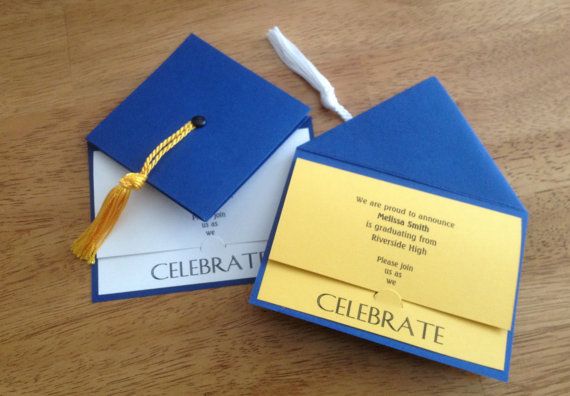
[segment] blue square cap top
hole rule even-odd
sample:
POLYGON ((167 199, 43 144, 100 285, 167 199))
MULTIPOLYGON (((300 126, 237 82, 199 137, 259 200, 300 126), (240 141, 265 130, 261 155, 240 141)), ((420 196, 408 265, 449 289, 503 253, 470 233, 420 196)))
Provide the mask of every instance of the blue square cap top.
POLYGON ((146 158, 159 143, 197 115, 206 117, 205 127, 193 131, 163 157, 149 175, 148 182, 182 206, 203 220, 210 218, 268 158, 308 115, 308 107, 220 52, 196 36, 191 34, 164 63, 87 136, 87 141, 133 172, 138 172, 146 158))
POLYGON ((431 77, 305 144, 299 147, 300 150, 317 154, 425 185, 480 201, 496 204, 519 211, 526 212, 524 207, 470 126, 453 100, 436 78, 431 77))

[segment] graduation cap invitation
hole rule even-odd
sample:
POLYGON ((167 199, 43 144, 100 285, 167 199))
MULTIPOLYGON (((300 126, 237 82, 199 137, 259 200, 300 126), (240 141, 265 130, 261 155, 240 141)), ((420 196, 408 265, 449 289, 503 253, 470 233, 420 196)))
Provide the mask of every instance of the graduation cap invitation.
MULTIPOLYGON (((259 205, 272 218, 270 194, 281 194, 277 187, 286 180, 279 176, 279 169, 290 159, 294 146, 307 141, 311 135, 308 107, 192 34, 136 89, 87 136, 90 149, 93 200, 92 215, 97 215, 93 224, 84 234, 101 242, 108 237, 112 238, 109 245, 81 241, 82 235, 74 245, 74 253, 77 245, 87 246, 88 254, 79 254, 94 263, 94 252, 101 248, 106 259, 124 262, 126 256, 201 247, 205 253, 213 253, 229 245, 267 240, 266 228, 255 213, 251 213, 255 218, 248 222, 243 215, 229 214, 221 209, 233 197, 240 201, 238 194, 256 174, 278 172, 275 176, 265 175, 267 193, 261 190, 261 182, 256 184, 259 205), (214 222, 225 229, 208 234, 192 231, 199 222, 200 228, 214 227, 214 222), (166 214, 163 209, 165 199, 188 212, 172 211, 166 214), (170 219, 188 219, 168 224, 174 228, 169 234, 162 234, 166 226, 162 216, 170 219), (137 202, 156 203, 159 192, 162 196, 155 215, 151 204, 139 208, 137 202), (106 190, 120 180, 103 201, 106 190), (241 237, 236 236, 245 227, 250 227, 241 237), (113 238, 113 228, 123 231, 113 238), (121 178, 120 172, 130 172, 121 178), (262 206, 262 196, 268 199, 262 206), (125 203, 131 195, 131 203, 125 203)), ((232 276, 211 275, 196 284, 216 284, 236 281, 232 276)), ((180 255, 169 259, 187 261, 193 258, 180 255)), ((125 277, 140 278, 141 273, 123 273, 125 277)), ((255 275, 251 271, 246 278, 250 280, 255 275)))
POLYGON ((436 78, 430 78, 309 142, 297 149, 286 189, 251 297, 252 304, 277 311, 423 357, 501 380, 507 381, 513 337, 518 286, 527 222, 527 212, 451 98, 436 78))

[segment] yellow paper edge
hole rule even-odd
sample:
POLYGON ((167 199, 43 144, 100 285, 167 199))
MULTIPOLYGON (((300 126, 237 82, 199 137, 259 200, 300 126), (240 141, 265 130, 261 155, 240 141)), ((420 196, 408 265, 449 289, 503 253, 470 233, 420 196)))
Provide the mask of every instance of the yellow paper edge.
POLYGON ((383 336, 431 351, 495 369, 504 370, 508 331, 468 320, 410 303, 403 302, 403 308, 394 307, 382 308, 374 298, 374 292, 270 260, 267 264, 259 290, 258 299, 264 301, 383 336), (385 311, 387 320, 393 314, 393 319, 375 324, 377 320, 373 317, 369 322, 368 314, 377 312, 370 307, 375 307, 379 312, 378 317, 382 319, 385 311), (352 300, 351 309, 347 316, 348 299, 352 300), (337 311, 338 297, 345 298, 340 303, 341 308, 337 311), (364 304, 368 308, 361 309, 359 321, 359 304, 364 304), (406 316, 409 320, 406 326, 406 316), (393 330, 390 325, 398 331, 393 330))

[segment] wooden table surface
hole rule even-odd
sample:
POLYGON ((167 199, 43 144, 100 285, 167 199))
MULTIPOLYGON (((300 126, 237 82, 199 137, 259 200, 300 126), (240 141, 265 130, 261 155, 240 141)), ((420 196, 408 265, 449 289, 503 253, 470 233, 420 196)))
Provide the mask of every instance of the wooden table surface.
POLYGON ((569 394, 570 384, 570 1, 458 1, 212 1, 114 0, 90 1, 14 1, 0 1, 0 394, 124 393, 387 394, 569 394), (450 91, 530 212, 530 224, 522 276, 510 384, 497 382, 248 305, 249 285, 103 303, 91 304, 90 268, 69 254, 69 244, 88 223, 89 194, 85 136, 171 53, 189 33, 195 32, 232 57, 311 106, 317 135, 340 122, 336 117, 320 108, 317 93, 282 65, 265 39, 266 29, 277 24, 332 80, 343 104, 357 114, 430 75, 437 75, 450 91))

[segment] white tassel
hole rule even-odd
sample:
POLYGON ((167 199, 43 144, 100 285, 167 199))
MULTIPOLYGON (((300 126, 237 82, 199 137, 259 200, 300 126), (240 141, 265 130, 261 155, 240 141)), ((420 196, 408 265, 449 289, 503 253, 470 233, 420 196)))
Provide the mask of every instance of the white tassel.
POLYGON ((307 59, 299 49, 281 33, 278 27, 274 27, 268 31, 267 37, 276 52, 280 58, 289 68, 302 77, 315 89, 320 93, 322 103, 324 107, 335 112, 345 121, 351 120, 352 116, 339 102, 335 94, 334 86, 322 75, 309 59, 307 59))

